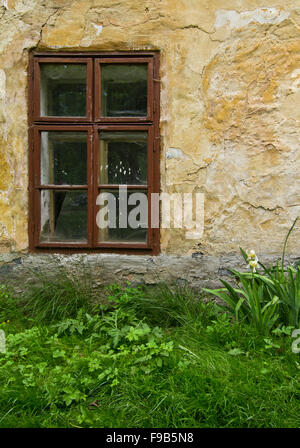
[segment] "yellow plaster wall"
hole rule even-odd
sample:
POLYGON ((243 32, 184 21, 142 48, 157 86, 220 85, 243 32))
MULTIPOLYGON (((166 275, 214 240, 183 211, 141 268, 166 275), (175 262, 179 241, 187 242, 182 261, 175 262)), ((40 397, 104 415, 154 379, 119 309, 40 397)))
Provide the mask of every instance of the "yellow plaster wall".
MULTIPOLYGON (((26 251, 28 246, 27 228, 28 208, 27 66, 29 49, 35 48, 46 50, 159 50, 161 55, 161 187, 164 192, 197 192, 205 194, 205 228, 201 241, 187 240, 183 229, 161 231, 161 250, 166 253, 187 255, 199 250, 207 254, 220 254, 238 251, 239 246, 255 248, 266 253, 276 253, 281 250, 283 238, 293 220, 300 212, 299 174, 300 170, 300 6, 299 1, 248 0, 2 0, 0 10, 0 252, 26 251)), ((300 247, 297 228, 292 236, 289 252, 297 254, 300 247)))

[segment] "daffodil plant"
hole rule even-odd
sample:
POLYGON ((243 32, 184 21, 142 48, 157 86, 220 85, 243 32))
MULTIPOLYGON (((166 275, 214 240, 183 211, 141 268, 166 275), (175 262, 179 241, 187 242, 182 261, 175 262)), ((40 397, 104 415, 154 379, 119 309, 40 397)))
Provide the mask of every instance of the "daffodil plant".
POLYGON ((300 266, 295 267, 291 266, 285 268, 284 264, 286 247, 288 239, 298 219, 296 217, 285 239, 281 263, 267 268, 258 259, 254 249, 245 251, 240 248, 243 257, 251 272, 240 272, 230 269, 232 273, 237 281, 237 287, 234 287, 223 279, 219 279, 225 287, 213 290, 207 289, 203 290, 220 298, 226 304, 224 307, 235 315, 236 320, 244 319, 253 324, 261 334, 268 334, 275 324, 288 325, 299 328, 300 324, 300 266), (262 268, 263 272, 258 272, 258 266, 262 268))

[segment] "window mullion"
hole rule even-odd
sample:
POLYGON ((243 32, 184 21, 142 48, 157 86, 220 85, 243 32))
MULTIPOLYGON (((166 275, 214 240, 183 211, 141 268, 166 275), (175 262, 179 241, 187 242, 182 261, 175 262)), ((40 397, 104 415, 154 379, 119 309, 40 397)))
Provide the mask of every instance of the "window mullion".
POLYGON ((96 201, 98 193, 98 181, 97 177, 98 167, 98 149, 97 151, 98 143, 98 126, 95 124, 93 124, 92 131, 92 142, 91 149, 92 147, 91 161, 92 165, 91 170, 91 198, 92 202, 91 209, 91 217, 92 221, 91 225, 92 231, 92 247, 96 247, 97 231, 98 233, 96 222, 96 214, 97 212, 96 201))
POLYGON ((94 127, 90 125, 88 132, 88 243, 90 247, 93 247, 94 229, 94 208, 95 204, 94 195, 94 127))

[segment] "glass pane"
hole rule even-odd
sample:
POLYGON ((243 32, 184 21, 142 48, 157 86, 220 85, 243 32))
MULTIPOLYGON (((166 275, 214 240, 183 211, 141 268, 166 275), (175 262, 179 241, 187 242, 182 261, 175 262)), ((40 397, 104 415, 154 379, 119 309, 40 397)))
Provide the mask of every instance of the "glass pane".
POLYGON ((101 64, 101 100, 102 116, 113 117, 122 117, 127 116, 138 117, 147 116, 147 64, 101 64))
POLYGON ((99 242, 126 243, 147 243, 148 212, 148 208, 147 191, 141 190, 137 191, 131 190, 123 193, 118 190, 101 190, 97 200, 99 207, 99 211, 97 215, 98 237, 99 242))
POLYGON ((41 190, 41 242, 87 242, 87 192, 75 190, 73 191, 41 190))
POLYGON ((40 64, 41 76, 41 116, 55 116, 86 117, 86 64, 81 64, 43 63, 40 64))
POLYGON ((99 180, 100 184, 147 185, 147 132, 100 132, 100 154, 99 161, 100 159, 99 169, 100 167, 99 180))
POLYGON ((75 132, 53 131, 45 132, 44 130, 41 134, 41 181, 42 185, 56 184, 59 185, 87 185, 87 132, 75 132))

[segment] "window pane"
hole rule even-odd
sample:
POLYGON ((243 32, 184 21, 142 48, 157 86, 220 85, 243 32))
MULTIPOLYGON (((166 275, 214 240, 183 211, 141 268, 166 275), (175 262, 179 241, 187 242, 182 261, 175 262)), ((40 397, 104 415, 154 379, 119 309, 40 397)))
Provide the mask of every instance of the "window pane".
POLYGON ((44 130, 41 134, 41 179, 42 185, 56 184, 59 185, 87 185, 87 132, 75 132, 53 131, 45 132, 44 130))
POLYGON ((41 234, 40 238, 41 242, 79 242, 83 243, 87 241, 87 191, 69 191, 47 190, 41 190, 41 234))
POLYGON ((100 154, 99 158, 100 162, 99 182, 102 184, 110 184, 147 185, 147 132, 100 132, 100 154))
POLYGON ((101 64, 101 100, 102 116, 113 117, 122 117, 127 116, 138 117, 147 116, 147 64, 101 64))
MULTIPOLYGON (((101 205, 99 207, 99 212, 97 216, 97 223, 99 231, 98 236, 99 242, 126 243, 147 243, 148 212, 148 208, 147 191, 139 190, 140 191, 131 190, 121 196, 118 190, 101 190, 101 205), (104 222, 108 222, 108 226, 105 228, 104 222), (130 201, 133 205, 129 205, 130 201)), ((100 199, 98 198, 97 203, 99 204, 100 199)))
POLYGON ((57 116, 86 117, 86 64, 61 64, 44 63, 40 64, 41 74, 41 116, 57 116))

